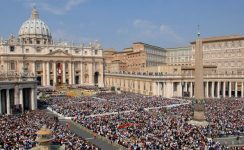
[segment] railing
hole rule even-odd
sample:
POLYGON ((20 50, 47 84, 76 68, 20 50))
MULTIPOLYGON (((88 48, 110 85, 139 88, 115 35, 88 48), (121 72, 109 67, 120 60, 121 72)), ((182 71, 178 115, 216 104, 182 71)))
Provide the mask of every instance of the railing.
MULTIPOLYGON (((190 74, 158 74, 152 73, 140 74, 124 72, 125 73, 117 72, 111 72, 113 73, 106 72, 105 75, 125 76, 130 77, 139 77, 143 78, 144 77, 153 79, 162 78, 194 78, 194 75, 189 73, 190 74)), ((204 75, 205 80, 206 79, 211 78, 244 78, 244 74, 206 74, 208 75, 204 75)))
POLYGON ((35 81, 35 77, 36 78, 34 74, 33 73, 25 72, 27 73, 22 73, 15 71, 10 71, 6 72, 4 71, 0 71, 0 81, 17 81, 15 82, 20 81, 18 82, 23 81, 35 81))

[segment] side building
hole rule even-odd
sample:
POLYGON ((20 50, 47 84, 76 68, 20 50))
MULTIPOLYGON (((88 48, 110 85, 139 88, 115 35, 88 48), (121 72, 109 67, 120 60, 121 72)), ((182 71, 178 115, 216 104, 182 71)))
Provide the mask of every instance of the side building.
MULTIPOLYGON (((162 60, 165 61, 164 66, 147 67, 135 72, 128 71, 126 72, 121 71, 113 72, 105 72, 105 85, 109 87, 113 86, 118 87, 122 90, 127 91, 149 95, 153 95, 169 97, 181 97, 185 96, 190 97, 194 97, 194 89, 195 59, 194 55, 196 42, 192 41, 190 46, 175 48, 165 48, 166 52, 165 51, 166 57, 162 60)), ((202 38, 203 44, 203 57, 204 79, 204 97, 207 98, 234 97, 243 97, 244 93, 244 58, 244 36, 240 36, 228 36, 218 37, 202 38)), ((141 60, 146 62, 146 57, 145 60, 141 60)), ((129 60, 128 63, 132 63, 129 60)))

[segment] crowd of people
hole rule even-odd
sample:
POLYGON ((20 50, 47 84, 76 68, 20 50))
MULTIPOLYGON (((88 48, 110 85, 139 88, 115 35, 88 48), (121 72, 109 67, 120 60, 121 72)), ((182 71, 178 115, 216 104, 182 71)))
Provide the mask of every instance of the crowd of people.
POLYGON ((173 104, 177 104, 181 103, 186 102, 186 101, 175 99, 169 99, 161 97, 149 96, 145 96, 140 94, 136 94, 124 92, 122 94, 110 93, 100 93, 96 95, 93 97, 84 96, 76 97, 51 97, 48 101, 50 105, 51 109, 67 117, 86 116, 99 114, 116 112, 131 111, 135 111, 146 108, 156 107, 160 107, 173 104))
MULTIPOLYGON (((99 116, 91 117, 77 116, 74 121, 86 127, 94 132, 126 147, 132 149, 171 149, 169 148, 178 149, 202 149, 207 148, 222 149, 226 149, 227 145, 220 145, 220 143, 209 140, 217 137, 230 136, 237 136, 244 135, 244 116, 243 112, 244 104, 244 99, 210 99, 205 101, 205 113, 206 119, 209 123, 209 125, 205 127, 192 125, 187 122, 192 120, 193 112, 193 108, 191 104, 174 107, 169 109, 164 107, 157 109, 152 109, 148 110, 142 109, 136 109, 136 111, 125 113, 118 112, 117 114, 99 116)), ((124 101, 128 100, 128 103, 132 105, 136 104, 138 106, 145 106, 143 100, 139 101, 135 98, 136 103, 130 102, 131 94, 129 98, 124 95, 105 94, 98 97, 108 100, 124 101)), ((168 102, 163 104, 171 104, 170 99, 168 102)), ((153 105, 154 96, 151 100, 153 105)), ((175 104, 175 100, 171 100, 175 104)))
MULTIPOLYGON (((218 149, 229 149, 229 147, 213 140, 214 138, 228 136, 235 136, 239 137, 244 135, 244 99, 209 99, 205 100, 204 107, 206 120, 209 124, 206 126, 198 126, 187 123, 193 118, 193 104, 188 100, 163 98, 165 97, 148 96, 126 92, 119 94, 112 92, 100 92, 93 96, 82 96, 74 97, 54 95, 38 103, 41 106, 48 106, 53 110, 67 117, 73 117, 73 121, 91 130, 97 134, 105 137, 113 143, 117 143, 131 150, 151 149, 152 150, 156 149, 160 150, 169 149, 218 149)), ((5 116, 0 116, 0 149, 30 149, 37 145, 36 138, 36 133, 41 127, 45 126, 53 131, 54 138, 51 143, 58 145, 63 145, 67 149, 88 149, 95 150, 100 148, 90 143, 70 131, 69 127, 61 125, 54 117, 47 114, 45 110, 36 110, 17 115, 5 116)))
POLYGON ((63 146, 67 149, 74 150, 81 149, 96 150, 100 149, 98 147, 90 143, 84 139, 75 134, 70 131, 69 127, 61 125, 55 117, 48 115, 45 110, 38 110, 32 111, 23 113, 23 114, 7 116, 7 115, 0 116, 0 149, 11 150, 17 150, 30 149, 37 146, 36 138, 37 136, 36 132, 45 126, 53 131, 53 137, 52 144, 57 145, 63 146))

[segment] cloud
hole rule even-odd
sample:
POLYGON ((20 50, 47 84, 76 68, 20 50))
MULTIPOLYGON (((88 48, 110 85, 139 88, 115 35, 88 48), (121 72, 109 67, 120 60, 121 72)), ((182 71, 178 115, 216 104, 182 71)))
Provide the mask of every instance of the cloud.
POLYGON ((149 21, 145 20, 136 19, 133 23, 133 26, 136 28, 145 29, 150 30, 154 30, 158 27, 156 25, 149 21))
POLYGON ((116 33, 117 33, 119 37, 123 37, 124 38, 124 42, 129 43, 137 41, 147 42, 153 44, 154 44, 165 47, 178 45, 182 45, 186 43, 182 37, 178 35, 172 27, 163 23, 156 23, 148 20, 142 19, 134 19, 136 20, 132 21, 130 25, 126 27, 122 27, 117 30, 116 33))
POLYGON ((56 15, 60 15, 64 14, 83 3, 87 1, 88 0, 65 0, 65 1, 64 5, 58 7, 56 6, 51 5, 49 0, 47 1, 39 1, 31 0, 27 0, 26 3, 29 7, 37 6, 46 11, 56 15))

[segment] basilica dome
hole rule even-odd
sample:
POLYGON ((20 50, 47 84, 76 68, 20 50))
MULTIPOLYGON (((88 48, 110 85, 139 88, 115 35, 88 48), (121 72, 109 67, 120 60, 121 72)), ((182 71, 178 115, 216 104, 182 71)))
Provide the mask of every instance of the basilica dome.
POLYGON ((49 28, 43 21, 39 19, 39 15, 37 10, 34 8, 33 8, 31 16, 28 20, 23 23, 19 31, 19 35, 20 41, 21 41, 25 44, 49 44, 52 42, 52 38, 51 33, 49 28))

